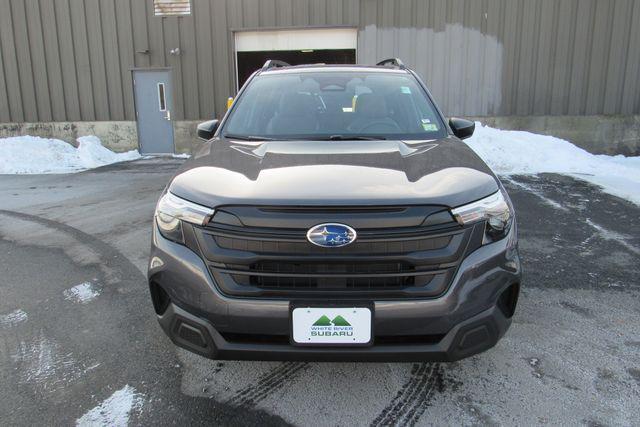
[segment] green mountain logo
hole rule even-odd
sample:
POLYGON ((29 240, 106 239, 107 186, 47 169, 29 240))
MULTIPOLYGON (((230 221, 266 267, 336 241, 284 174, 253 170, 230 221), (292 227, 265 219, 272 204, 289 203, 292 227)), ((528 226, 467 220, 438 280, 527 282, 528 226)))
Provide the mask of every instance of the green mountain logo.
POLYGON ((322 315, 313 325, 314 326, 351 326, 351 324, 345 319, 341 316, 340 315, 336 316, 333 320, 330 320, 326 315, 322 315))
POLYGON ((323 315, 312 325, 315 326, 332 326, 331 320, 325 315, 323 315))
POLYGON ((345 319, 341 316, 339 315, 335 317, 332 322, 334 326, 351 326, 351 324, 345 319))

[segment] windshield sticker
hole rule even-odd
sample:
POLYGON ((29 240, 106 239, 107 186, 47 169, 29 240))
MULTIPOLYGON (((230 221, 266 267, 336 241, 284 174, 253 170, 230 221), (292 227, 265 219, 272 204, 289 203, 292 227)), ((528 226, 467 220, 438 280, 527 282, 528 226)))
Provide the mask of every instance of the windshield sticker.
POLYGON ((409 87, 405 86, 401 86, 400 89, 401 89, 401 93, 407 94, 411 94, 411 91, 409 87))
POLYGON ((438 131, 438 128, 436 124, 430 123, 424 123, 423 121, 422 126, 425 131, 438 131))

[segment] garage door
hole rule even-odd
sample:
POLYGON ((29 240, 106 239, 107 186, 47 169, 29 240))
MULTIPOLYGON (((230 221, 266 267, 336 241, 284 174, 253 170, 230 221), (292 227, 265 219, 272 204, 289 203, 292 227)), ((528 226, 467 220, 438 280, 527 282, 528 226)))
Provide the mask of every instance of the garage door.
POLYGON ((244 83, 251 73, 262 66, 267 59, 278 59, 293 65, 316 63, 338 64, 343 63, 355 63, 356 59, 357 33, 357 28, 329 28, 327 29, 273 30, 265 31, 241 31, 235 33, 236 63, 238 88, 244 83))

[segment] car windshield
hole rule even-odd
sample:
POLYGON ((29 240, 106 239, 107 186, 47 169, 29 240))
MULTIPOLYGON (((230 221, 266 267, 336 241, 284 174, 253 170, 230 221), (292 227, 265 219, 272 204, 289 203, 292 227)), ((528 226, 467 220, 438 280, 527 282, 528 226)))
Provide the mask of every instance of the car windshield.
POLYGON ((250 82, 231 110, 222 130, 224 137, 252 139, 299 139, 318 140, 393 139, 418 140, 442 138, 446 135, 445 127, 426 93, 413 76, 407 73, 352 71, 325 71, 321 72, 301 71, 259 75, 250 82))

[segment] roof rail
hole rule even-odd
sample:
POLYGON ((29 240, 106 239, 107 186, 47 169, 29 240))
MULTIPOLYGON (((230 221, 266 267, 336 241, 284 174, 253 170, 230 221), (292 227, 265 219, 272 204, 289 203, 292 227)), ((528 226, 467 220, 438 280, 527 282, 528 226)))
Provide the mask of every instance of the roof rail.
POLYGON ((282 67, 286 67, 291 66, 291 65, 283 61, 277 60, 267 60, 264 64, 261 69, 263 71, 267 70, 271 68, 282 67))
POLYGON ((376 65, 379 66, 387 66, 389 65, 394 66, 401 69, 405 69, 406 67, 404 63, 398 58, 388 58, 377 63, 376 65))

